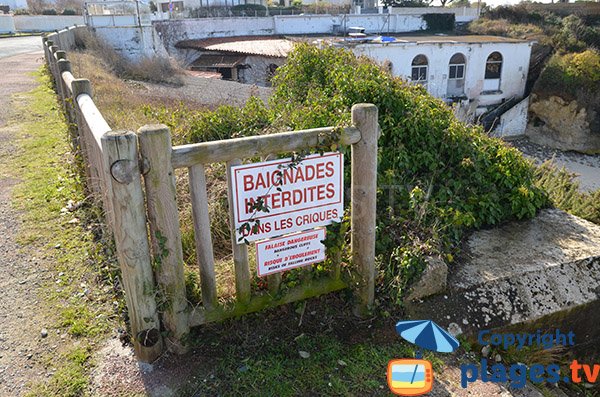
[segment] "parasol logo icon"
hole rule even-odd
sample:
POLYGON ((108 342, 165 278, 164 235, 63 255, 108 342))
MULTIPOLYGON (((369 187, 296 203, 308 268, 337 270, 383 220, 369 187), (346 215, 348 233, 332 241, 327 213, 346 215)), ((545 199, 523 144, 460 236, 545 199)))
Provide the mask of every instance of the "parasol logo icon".
MULTIPOLYGON (((432 390, 434 377, 431 362, 421 359, 422 353, 418 349, 415 359, 398 359, 392 360, 388 363, 387 376, 388 386, 393 393, 402 396, 416 396, 425 394, 432 390)), ((432 321, 428 320, 413 320, 411 321, 401 321, 396 324, 396 330, 402 338, 420 348, 438 352, 449 353, 454 351, 459 347, 459 343, 457 339, 445 330, 432 321)))

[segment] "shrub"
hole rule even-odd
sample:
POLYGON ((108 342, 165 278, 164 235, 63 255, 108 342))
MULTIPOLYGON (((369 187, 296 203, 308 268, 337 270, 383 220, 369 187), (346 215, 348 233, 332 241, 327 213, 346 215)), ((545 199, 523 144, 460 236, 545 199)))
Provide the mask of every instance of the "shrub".
POLYGON ((430 96, 422 87, 409 84, 391 75, 366 58, 357 58, 349 51, 333 48, 320 49, 302 43, 289 55, 287 63, 278 69, 274 82, 275 90, 268 107, 255 98, 240 110, 226 105, 212 112, 196 113, 153 113, 152 117, 176 127, 183 118, 189 129, 180 132, 191 141, 228 138, 236 134, 247 135, 277 131, 344 125, 350 123, 350 108, 354 103, 369 102, 378 106, 382 136, 379 140, 378 181, 381 190, 378 195, 377 253, 381 269, 381 285, 386 285, 394 300, 399 300, 408 278, 415 276, 423 267, 424 255, 441 254, 450 261, 466 231, 509 220, 532 217, 547 201, 543 191, 535 185, 532 167, 517 150, 506 146, 499 140, 487 137, 480 128, 468 126, 457 121, 448 107, 441 101, 430 96), (392 190, 383 190, 382 186, 393 186, 392 190))
POLYGON ((600 190, 593 192, 584 192, 580 191, 579 184, 575 178, 575 174, 569 172, 563 168, 558 170, 552 162, 547 161, 537 168, 536 173, 537 185, 541 188, 548 192, 550 200, 553 206, 564 210, 574 215, 595 223, 600 225, 600 190))
POLYGON ((57 11, 54 9, 45 9, 42 11, 42 15, 58 15, 57 11))
POLYGON ((426 14, 428 13, 422 15, 427 25, 427 30, 433 32, 439 32, 450 31, 454 30, 455 24, 455 17, 454 13, 442 14, 426 14))
POLYGON ((535 92, 544 96, 557 95, 569 99, 573 99, 585 92, 594 93, 600 91, 600 53, 593 50, 587 50, 580 53, 571 53, 563 55, 556 54, 551 58, 546 67, 542 72, 534 88, 535 92))
POLYGON ((62 13, 62 15, 68 16, 67 15, 71 16, 76 15, 77 15, 77 12, 75 10, 71 9, 64 9, 62 13))
POLYGON ((233 15, 240 16, 266 16, 266 7, 262 5, 258 4, 242 4, 231 7, 231 11, 233 15))

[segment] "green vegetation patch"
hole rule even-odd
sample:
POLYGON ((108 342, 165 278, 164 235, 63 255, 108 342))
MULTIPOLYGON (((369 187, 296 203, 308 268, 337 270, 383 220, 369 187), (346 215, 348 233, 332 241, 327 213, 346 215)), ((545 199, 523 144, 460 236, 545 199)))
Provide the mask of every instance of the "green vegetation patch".
POLYGON ((408 275, 420 273, 425 255, 440 254, 451 260, 453 252, 466 231, 509 220, 532 217, 546 202, 545 194, 534 183, 533 168, 516 149, 508 148, 500 140, 488 138, 480 128, 468 126, 456 120, 448 106, 428 94, 425 89, 394 77, 366 58, 357 58, 349 51, 333 48, 320 49, 309 45, 298 45, 288 58, 287 64, 279 68, 274 80, 275 91, 268 106, 257 100, 250 101, 243 109, 222 107, 212 112, 185 111, 177 117, 170 111, 152 110, 154 117, 172 127, 177 136, 187 137, 192 141, 328 126, 341 126, 350 124, 350 107, 356 103, 375 103, 379 109, 379 121, 382 134, 379 140, 378 256, 382 272, 380 282, 388 286, 391 297, 398 302, 408 275), (182 117, 187 119, 185 131, 179 128, 182 117))
POLYGON ((39 87, 24 95, 24 104, 19 111, 19 120, 13 124, 18 133, 18 151, 10 160, 10 168, 5 171, 22 182, 15 186, 13 204, 21 213, 21 222, 18 238, 26 252, 34 252, 37 257, 46 258, 42 262, 50 276, 37 292, 39 301, 44 302, 43 308, 49 332, 59 331, 68 335, 58 353, 47 351, 44 365, 54 373, 52 377, 32 386, 29 396, 79 396, 86 390, 91 363, 92 346, 117 325, 119 319, 114 307, 122 307, 122 303, 114 294, 110 286, 114 276, 115 260, 110 258, 111 244, 95 245, 104 238, 98 228, 98 211, 89 204, 83 192, 76 160, 71 154, 66 123, 47 74, 38 72, 39 87))

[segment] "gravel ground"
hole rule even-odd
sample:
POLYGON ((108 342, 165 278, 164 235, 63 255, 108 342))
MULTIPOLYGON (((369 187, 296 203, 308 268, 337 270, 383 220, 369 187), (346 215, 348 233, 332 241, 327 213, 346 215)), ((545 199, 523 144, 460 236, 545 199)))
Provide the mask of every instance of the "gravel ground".
POLYGON ((577 174, 581 190, 586 191, 592 191, 600 189, 600 155, 588 155, 570 151, 566 152, 532 143, 526 138, 522 138, 508 142, 521 151, 527 157, 534 160, 538 164, 548 160, 553 160, 556 165, 560 168, 564 167, 571 172, 577 174))
POLYGON ((190 75, 183 75, 182 77, 184 84, 182 87, 172 87, 158 84, 146 83, 138 83, 147 90, 141 92, 143 96, 154 98, 170 98, 174 100, 189 101, 200 105, 215 106, 226 104, 239 106, 243 106, 250 96, 257 96, 266 102, 272 92, 272 88, 262 87, 238 83, 236 82, 190 75))
MULTIPOLYGON (((13 187, 18 181, 0 172, 0 241, 0 396, 17 396, 24 393, 28 382, 45 375, 45 371, 35 364, 46 349, 47 339, 42 340, 40 332, 44 324, 44 318, 39 312, 40 303, 36 299, 36 290, 45 276, 41 263, 44 259, 35 257, 34 253, 25 251, 17 242, 16 236, 19 230, 19 215, 11 206, 11 195, 13 187)), ((32 89, 36 84, 30 73, 40 67, 42 53, 37 52, 12 56, 0 57, 0 68, 2 75, 0 82, 0 162, 9 166, 11 156, 17 150, 14 140, 15 128, 7 123, 15 104, 14 94, 32 89)), ((0 41, 1 46, 14 39, 4 39, 0 41)))

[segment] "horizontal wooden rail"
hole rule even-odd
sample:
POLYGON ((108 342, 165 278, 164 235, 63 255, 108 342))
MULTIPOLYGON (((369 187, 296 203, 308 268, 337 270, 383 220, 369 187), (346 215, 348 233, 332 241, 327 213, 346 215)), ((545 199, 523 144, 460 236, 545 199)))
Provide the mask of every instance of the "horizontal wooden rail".
MULTIPOLYGON (((305 149, 318 147, 327 140, 329 135, 334 131, 334 127, 312 129, 232 139, 177 146, 173 147, 172 158, 173 168, 179 168, 190 167, 196 164, 207 164, 217 162, 225 162, 240 158, 246 158, 258 156, 264 156, 274 153, 290 152, 305 149)), ((345 145, 351 145, 360 141, 361 133, 356 127, 347 127, 342 130, 339 143, 345 145)))
POLYGON ((99 147, 101 147, 101 139, 103 135, 112 130, 98 109, 90 96, 86 94, 82 94, 77 97, 77 102, 82 115, 86 123, 89 127, 93 137, 99 147))
POLYGON ((67 71, 63 72, 62 73, 62 78, 68 90, 68 94, 69 96, 72 95, 72 83, 75 78, 71 72, 67 71))
POLYGON ((229 305, 219 306, 213 310, 208 310, 202 307, 195 307, 189 314, 189 321, 190 327, 198 326, 204 324, 212 322, 216 322, 269 308, 309 298, 344 289, 349 286, 341 279, 333 280, 325 276, 324 278, 307 282, 297 287, 294 287, 278 298, 266 292, 261 295, 253 296, 247 304, 232 303, 229 305))

